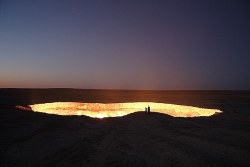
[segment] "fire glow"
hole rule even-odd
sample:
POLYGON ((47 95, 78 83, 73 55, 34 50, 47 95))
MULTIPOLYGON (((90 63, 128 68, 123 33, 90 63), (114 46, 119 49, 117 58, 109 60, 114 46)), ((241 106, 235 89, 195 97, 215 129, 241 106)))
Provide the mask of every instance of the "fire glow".
POLYGON ((151 112, 156 112, 166 114, 175 117, 194 117, 207 116, 211 116, 217 113, 221 113, 222 111, 215 109, 208 109, 189 106, 170 104, 161 103, 147 102, 143 102, 121 103, 110 103, 106 104, 100 103, 90 103, 68 102, 55 102, 51 103, 38 104, 30 105, 31 109, 36 112, 40 112, 49 114, 64 115, 83 115, 95 118, 115 117, 119 117, 127 115, 136 112, 141 111, 145 112, 145 107, 150 106, 151 108, 151 112))

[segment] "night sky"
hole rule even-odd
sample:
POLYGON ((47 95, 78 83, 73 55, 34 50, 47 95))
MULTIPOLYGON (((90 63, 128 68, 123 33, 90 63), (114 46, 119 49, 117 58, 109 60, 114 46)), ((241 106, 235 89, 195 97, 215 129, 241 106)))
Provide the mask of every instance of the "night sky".
POLYGON ((111 1, 107 0, 11 0, 0 0, 0 88, 14 87, 23 88, 59 88, 63 87, 72 88, 121 89, 250 89, 250 3, 246 0, 183 0, 157 1, 115 0, 111 1))

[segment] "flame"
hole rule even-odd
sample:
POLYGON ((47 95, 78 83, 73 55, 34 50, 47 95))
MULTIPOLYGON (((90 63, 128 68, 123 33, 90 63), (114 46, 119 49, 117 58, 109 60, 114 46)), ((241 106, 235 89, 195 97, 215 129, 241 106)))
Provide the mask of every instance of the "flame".
POLYGON ((151 112, 156 112, 166 114, 175 117, 192 117, 209 116, 213 115, 217 113, 221 113, 222 111, 215 109, 208 109, 189 106, 170 104, 150 102, 143 102, 121 103, 111 103, 107 104, 99 103, 89 103, 67 102, 55 102, 51 103, 47 103, 30 105, 30 106, 33 111, 46 113, 50 114, 65 115, 83 115, 95 118, 116 117, 124 116, 128 114, 140 111, 144 111, 147 106, 151 106, 151 112))
POLYGON ((96 117, 101 119, 105 117, 105 115, 104 114, 103 114, 96 115, 98 116, 96 117))

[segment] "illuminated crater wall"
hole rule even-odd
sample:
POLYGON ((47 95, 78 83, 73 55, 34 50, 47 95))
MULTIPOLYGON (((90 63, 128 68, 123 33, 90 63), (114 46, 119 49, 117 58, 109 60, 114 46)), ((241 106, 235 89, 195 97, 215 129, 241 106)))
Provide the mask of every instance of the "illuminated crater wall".
POLYGON ((151 108, 151 112, 156 112, 166 114, 175 117, 191 117, 210 116, 217 113, 221 113, 222 111, 215 109, 207 109, 189 106, 169 104, 162 103, 146 102, 119 103, 111 103, 107 104, 99 103, 88 103, 66 102, 53 102, 55 103, 50 103, 38 104, 30 105, 33 111, 46 113, 50 114, 65 115, 83 115, 96 118, 113 117, 117 117, 124 116, 128 114, 140 111, 145 111, 145 107, 150 106, 151 108))

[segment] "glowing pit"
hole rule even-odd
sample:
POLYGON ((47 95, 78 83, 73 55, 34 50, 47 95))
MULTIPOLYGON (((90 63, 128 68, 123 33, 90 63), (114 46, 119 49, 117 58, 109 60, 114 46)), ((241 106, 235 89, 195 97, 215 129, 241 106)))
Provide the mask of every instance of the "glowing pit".
POLYGON ((36 104, 30 106, 33 111, 51 114, 64 115, 83 115, 95 118, 115 117, 119 117, 127 115, 136 112, 140 111, 144 111, 148 104, 151 108, 151 112, 156 112, 166 114, 175 117, 194 117, 207 116, 211 116, 217 113, 221 113, 222 111, 215 109, 208 109, 189 106, 169 104, 162 103, 146 102, 119 103, 111 103, 107 104, 99 103, 88 103, 66 102, 56 102, 52 103, 36 104))

